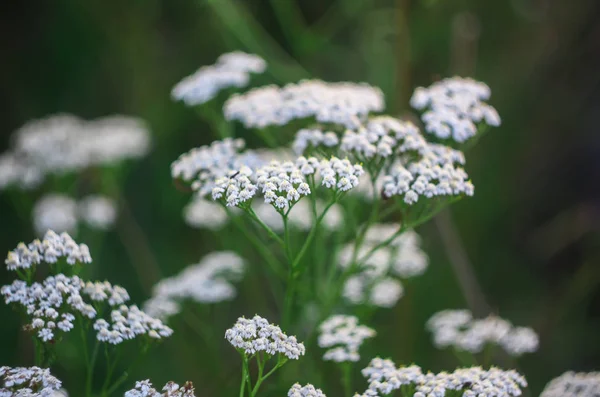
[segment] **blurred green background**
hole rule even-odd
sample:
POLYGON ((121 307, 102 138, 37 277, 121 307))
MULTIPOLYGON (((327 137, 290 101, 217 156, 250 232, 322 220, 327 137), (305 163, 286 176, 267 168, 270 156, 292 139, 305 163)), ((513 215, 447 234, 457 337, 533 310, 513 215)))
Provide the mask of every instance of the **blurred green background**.
MULTIPOLYGON (((407 294, 393 310, 379 310, 372 324, 379 332, 362 357, 379 354, 435 371, 454 368, 459 364, 450 352, 435 350, 423 326, 429 316, 440 309, 468 307, 455 268, 465 266, 472 268, 486 299, 469 302, 482 312, 488 309, 519 325, 531 325, 541 336, 541 350, 520 359, 516 365, 529 379, 531 395, 538 395, 547 381, 569 369, 588 371, 600 368, 600 241, 598 234, 600 203, 600 5, 597 1, 531 0, 476 1, 464 0, 261 0, 81 1, 76 0, 3 2, 0 20, 3 59, 0 63, 1 152, 8 147, 10 134, 28 120, 64 111, 89 119, 117 113, 143 117, 151 127, 155 146, 148 157, 128 165, 122 189, 129 207, 114 230, 101 239, 90 231, 79 235, 77 241, 103 241, 91 246, 98 277, 125 286, 140 304, 148 297, 148 289, 161 275, 170 276, 211 250, 235 247, 240 243, 206 231, 193 230, 184 223, 180 212, 190 197, 172 186, 169 164, 183 152, 212 140, 214 136, 195 111, 170 100, 171 86, 203 65, 212 63, 223 51, 242 50, 263 56, 270 64, 268 73, 255 79, 254 84, 283 83, 311 76, 330 81, 366 81, 384 90, 390 115, 407 115, 407 100, 414 88, 457 73, 486 82, 493 89, 491 103, 504 119, 501 127, 489 132, 467 156, 467 169, 476 187, 476 195, 453 206, 450 212, 418 229, 431 260, 427 273, 409 284, 407 294)), ((152 378, 158 386, 169 380, 194 380, 199 397, 222 394, 224 382, 235 390, 239 377, 239 361, 221 336, 240 314, 250 315, 259 310, 275 322, 276 311, 260 284, 260 264, 256 263, 240 286, 240 299, 216 306, 200 314, 216 335, 210 344, 183 326, 174 328, 188 339, 167 342, 148 356, 147 362, 130 379, 152 378), (211 348, 227 360, 220 375, 212 373, 211 348)), ((31 365, 29 341, 19 330, 18 317, 4 305, 0 305, 0 365, 31 365)), ((34 237, 30 216, 17 211, 11 198, 2 191, 0 195, 0 247, 6 251, 34 237)), ((76 349, 65 342, 65 361, 54 372, 69 385, 78 385, 81 366, 76 349)), ((30 208, 40 192, 19 195, 22 206, 30 208)), ((7 285, 13 277, 2 269, 0 281, 7 285)))

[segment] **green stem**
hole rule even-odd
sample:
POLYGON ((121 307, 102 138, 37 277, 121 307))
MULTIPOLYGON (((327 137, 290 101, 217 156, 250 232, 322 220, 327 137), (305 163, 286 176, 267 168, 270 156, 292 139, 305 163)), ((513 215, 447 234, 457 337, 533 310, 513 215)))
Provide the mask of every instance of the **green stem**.
POLYGON ((350 362, 345 362, 341 364, 342 376, 342 382, 344 390, 345 397, 351 397, 352 395, 352 386, 351 371, 352 367, 350 362))
POLYGON ((247 208, 246 211, 250 216, 250 217, 258 223, 269 235, 272 238, 282 247, 285 248, 285 244, 283 239, 278 235, 267 225, 258 217, 252 208, 247 208))
POLYGON ((242 376, 240 386, 239 397, 243 397, 244 395, 246 383, 247 373, 247 359, 244 354, 242 366, 242 376))
MULTIPOLYGON (((284 364, 286 360, 282 361, 281 360, 279 355, 278 361, 274 368, 273 368, 264 376, 259 377, 256 383, 254 388, 251 391, 251 397, 254 397, 257 393, 262 383, 268 378, 278 369, 284 364)), ((260 366, 259 369, 260 371, 260 366)))
POLYGON ((92 354, 91 358, 87 365, 86 380, 86 397, 91 397, 93 374, 94 369, 98 351, 100 342, 96 340, 92 354))

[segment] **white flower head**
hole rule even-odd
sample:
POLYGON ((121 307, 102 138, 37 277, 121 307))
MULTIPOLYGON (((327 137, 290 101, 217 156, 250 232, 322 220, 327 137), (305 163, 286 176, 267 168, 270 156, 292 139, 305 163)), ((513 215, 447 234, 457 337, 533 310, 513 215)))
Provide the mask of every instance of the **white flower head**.
POLYGON ((11 396, 22 397, 49 397, 55 395, 61 388, 61 381, 51 375, 50 370, 37 367, 31 367, 27 368, 21 367, 10 367, 4 366, 0 368, 0 396, 7 397, 11 396))
POLYGON ((503 347, 505 351, 511 355, 516 356, 536 351, 539 344, 538 336, 531 328, 523 327, 515 327, 507 320, 491 315, 483 319, 473 319, 472 314, 466 310, 445 310, 432 315, 427 324, 427 329, 433 334, 434 344, 439 348, 453 346, 458 349, 476 353, 481 352, 487 344, 495 344, 503 347))
POLYGON ((91 195, 82 199, 78 204, 78 210, 79 218, 83 221, 90 227, 94 229, 107 230, 113 226, 117 217, 117 212, 116 203, 111 199, 105 196, 99 195, 91 195))
POLYGON ((211 100, 222 90, 233 87, 238 88, 242 88, 248 85, 250 78, 250 73, 262 73, 266 68, 266 63, 263 59, 256 55, 236 51, 221 55, 214 65, 204 66, 199 69, 193 74, 186 77, 176 84, 172 90, 171 95, 174 100, 180 100, 189 106, 193 106, 202 104, 211 100))
POLYGON ((36 202, 33 209, 33 218, 34 228, 37 234, 41 236, 49 230, 53 230, 59 232, 64 232, 76 234, 78 225, 77 204, 73 199, 67 196, 59 194, 47 194, 36 202))
POLYGON ((97 319, 93 326, 97 333, 97 340, 101 342, 117 345, 129 340, 137 338, 146 338, 149 340, 160 340, 169 337, 173 334, 173 330, 167 326, 159 319, 153 317, 141 310, 135 305, 129 306, 121 305, 116 309, 111 311, 110 316, 110 323, 104 319, 97 319))
POLYGON ((125 393, 125 397, 195 397, 195 390, 193 385, 190 381, 181 386, 174 382, 168 382, 162 389, 162 393, 153 388, 152 383, 148 380, 144 380, 142 381, 136 381, 135 388, 130 390, 125 393))
POLYGON ((228 329, 225 334, 225 338, 236 348, 248 355, 253 355, 258 352, 263 351, 270 355, 282 354, 289 359, 298 359, 305 354, 305 348, 303 343, 297 341, 296 336, 287 336, 278 326, 271 324, 265 319, 257 315, 250 319, 240 317, 232 328, 228 329))
POLYGON ((482 123, 492 126, 499 126, 501 121, 496 109, 484 102, 491 96, 490 88, 483 83, 467 78, 454 77, 442 80, 433 84, 427 88, 420 87, 415 90, 410 102, 412 107, 419 110, 425 110, 421 117, 425 125, 425 130, 442 139, 451 139, 457 142, 464 142, 477 134, 477 124, 482 123))
POLYGON ((299 383, 295 383, 288 391, 288 397, 326 397, 326 396, 321 389, 316 389, 312 384, 308 384, 302 387, 299 383))
POLYGON ((212 199, 216 201, 218 200, 224 202, 227 207, 234 207, 251 201, 257 192, 259 187, 250 178, 254 172, 248 167, 244 166, 238 171, 230 171, 228 175, 215 180, 212 190, 212 199))
POLYGON ((78 244, 65 232, 58 234, 50 229, 44 236, 43 241, 35 240, 27 246, 23 243, 19 243, 16 249, 9 252, 5 261, 8 270, 28 269, 43 262, 50 264, 56 263, 59 259, 64 258, 69 265, 74 265, 77 263, 91 263, 92 259, 86 244, 78 244))
POLYGON ((320 336, 319 334, 318 343, 320 347, 329 349, 324 354, 323 359, 327 361, 344 362, 348 361, 355 362, 360 359, 359 348, 366 339, 374 337, 376 334, 375 330, 363 325, 359 325, 357 317, 345 315, 333 315, 319 326, 320 336))
POLYGON ((600 391, 600 372, 578 373, 569 371, 554 379, 547 384, 540 397, 592 397, 597 396, 600 391))
POLYGON ((227 120, 239 120, 248 128, 262 128, 275 125, 282 126, 295 119, 315 118, 318 122, 337 124, 351 128, 355 128, 360 125, 360 120, 365 118, 369 113, 382 111, 385 105, 382 91, 366 84, 344 83, 328 83, 318 80, 304 80, 298 83, 294 83, 281 87, 271 85, 253 89, 246 93, 233 95, 224 105, 224 113, 227 120))

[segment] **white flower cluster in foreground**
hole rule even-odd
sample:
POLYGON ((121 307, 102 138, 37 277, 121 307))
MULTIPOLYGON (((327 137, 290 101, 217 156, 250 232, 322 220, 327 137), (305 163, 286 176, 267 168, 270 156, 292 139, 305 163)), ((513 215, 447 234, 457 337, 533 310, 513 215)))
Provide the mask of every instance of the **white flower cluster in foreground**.
MULTIPOLYGON (((402 296, 404 291, 402 284, 398 278, 404 279, 422 275, 428 267, 428 257, 420 247, 420 236, 410 229, 395 237, 395 235, 401 226, 397 224, 374 224, 367 232, 364 240, 356 256, 356 265, 361 272, 348 278, 344 286, 343 297, 352 304, 367 304, 375 306, 388 308, 393 307, 402 296), (378 246, 389 240, 389 244, 378 246)), ((338 265, 344 269, 350 268, 354 252, 355 241, 342 247, 338 255, 338 265)))
POLYGON ((537 334, 529 327, 515 327, 507 320, 491 315, 483 319, 473 319, 471 313, 466 310, 445 310, 435 314, 428 320, 427 327, 433 334, 434 343, 439 349, 450 346, 473 353, 481 352, 487 343, 499 345, 509 354, 515 356, 537 351, 539 342, 537 334))
POLYGON ((179 312, 179 301, 188 299, 201 303, 215 303, 233 299, 236 295, 236 289, 232 282, 240 279, 243 274, 245 266, 244 260, 238 255, 231 251, 222 251, 208 254, 197 264, 189 266, 177 275, 160 281, 153 289, 153 297, 145 303, 144 309, 152 315, 161 318, 166 318, 179 312))
POLYGON ((254 73, 258 74, 263 73, 267 66, 265 61, 259 56, 238 51, 222 54, 214 65, 204 66, 199 69, 193 74, 182 79, 172 90, 171 95, 174 100, 180 100, 189 106, 199 105, 209 101, 215 97, 221 90, 233 87, 242 88, 248 85, 250 78, 250 73, 254 73))
POLYGON ((442 139, 452 139, 458 142, 463 142, 476 135, 477 131, 477 124, 483 122, 491 126, 500 126, 501 120, 496 110, 485 102, 491 95, 490 89, 486 84, 467 78, 454 77, 439 81, 426 88, 420 87, 415 90, 410 102, 412 107, 419 110, 427 109, 421 117, 425 125, 425 130, 442 139))
MULTIPOLYGON (((314 226, 314 218, 310 202, 301 200, 293 206, 288 215, 288 223, 290 227, 304 231, 308 231, 314 226)), ((274 231, 280 233, 284 232, 284 224, 281 214, 276 211, 273 206, 262 201, 255 203, 253 209, 258 217, 268 226, 274 231)), ((325 230, 330 232, 339 230, 343 223, 343 211, 342 206, 338 204, 334 204, 328 210, 326 214, 322 219, 321 224, 325 230)), ((316 204, 317 214, 321 214, 324 209, 325 205, 321 200, 317 200, 316 204)))
POLYGON ((97 332, 97 339, 102 342, 106 342, 115 345, 119 344, 127 340, 131 340, 137 337, 147 336, 149 338, 157 340, 169 337, 173 334, 173 330, 164 324, 160 320, 149 315, 134 305, 130 306, 122 305, 116 310, 111 311, 110 319, 110 323, 103 319, 96 320, 93 327, 97 332))
POLYGON ((65 258, 67 263, 71 265, 78 263, 91 263, 92 259, 87 245, 83 244, 77 244, 68 234, 63 232, 59 235, 50 229, 44 236, 42 241, 36 239, 28 245, 21 243, 18 244, 16 249, 9 252, 5 261, 8 270, 28 269, 35 265, 45 262, 50 264, 54 264, 61 258, 65 258))
POLYGON ((281 126, 295 119, 314 118, 319 122, 326 123, 340 124, 348 128, 356 128, 369 113, 382 111, 385 106, 383 94, 379 89, 366 84, 358 84, 345 82, 337 83, 329 83, 318 80, 304 80, 297 83, 291 83, 282 87, 271 85, 253 89, 246 93, 233 95, 225 104, 223 109, 226 120, 237 120, 241 122, 248 128, 263 128, 274 125, 281 126))
POLYGON ((318 343, 321 348, 328 348, 323 357, 324 361, 347 362, 345 361, 355 362, 360 359, 359 348, 366 339, 374 337, 377 333, 373 329, 363 325, 359 325, 357 316, 341 315, 333 315, 319 326, 320 334, 318 339, 318 343))
POLYGON ((32 188, 41 183, 47 174, 61 174, 79 171, 88 167, 112 164, 126 159, 143 157, 150 149, 150 134, 144 122, 135 118, 124 116, 111 116, 89 121, 85 121, 71 115, 60 114, 27 123, 14 133, 14 145, 10 151, 0 156, 0 189, 14 184, 24 188, 32 188))
POLYGON ((519 396, 523 393, 520 388, 528 386, 525 378, 513 370, 505 371, 495 367, 485 370, 480 367, 460 368, 451 373, 441 372, 437 374, 429 373, 424 374, 419 366, 415 365, 397 368, 393 362, 387 359, 375 358, 362 372, 364 377, 368 378, 369 388, 361 395, 354 396, 372 397, 390 394, 404 385, 411 385, 417 389, 412 397, 444 396, 447 391, 463 391, 462 397, 471 397, 488 396, 505 397, 519 396))
POLYGON ((302 387, 299 383, 295 383, 288 391, 288 397, 326 397, 326 396, 321 389, 316 389, 312 384, 308 384, 302 387))
POLYGON ((99 195, 91 195, 84 198, 79 202, 70 197, 60 194, 46 194, 36 202, 33 211, 33 221, 36 232, 40 235, 44 234, 48 230, 53 230, 59 232, 67 232, 73 234, 77 233, 78 222, 83 221, 90 227, 95 229, 106 230, 110 228, 115 222, 117 215, 116 205, 113 200, 107 197, 99 195))
POLYGON ((242 152, 245 146, 244 139, 235 139, 227 138, 225 139, 212 142, 211 144, 195 148, 183 154, 175 161, 171 165, 171 171, 173 179, 181 179, 186 182, 192 182, 192 188, 201 196, 205 196, 211 193, 216 180, 238 170, 242 167, 246 166, 251 168, 255 168, 262 164, 264 161, 251 151, 242 152))
POLYGON ((266 165, 259 168, 254 172, 248 167, 243 167, 216 181, 212 193, 213 200, 223 200, 227 206, 237 206, 250 201, 259 192, 263 194, 265 203, 271 204, 280 211, 286 211, 292 206, 303 196, 308 196, 311 192, 307 177, 312 176, 324 186, 337 192, 345 192, 358 186, 359 181, 358 177, 364 172, 361 166, 356 164, 351 164, 349 160, 332 157, 328 160, 319 160, 314 157, 307 158, 300 157, 294 162, 289 161, 283 162, 273 161, 266 165))
POLYGON ((600 372, 580 373, 569 371, 554 379, 547 384, 540 397, 597 397, 600 393, 600 372))
POLYGON ((124 397, 195 397, 195 390, 193 384, 190 382, 186 382, 182 387, 172 381, 167 383, 162 389, 163 393, 160 392, 153 388, 152 383, 148 380, 144 380, 142 381, 136 381, 135 388, 126 392, 124 397))
POLYGON ((271 324, 265 319, 257 315, 250 319, 240 317, 232 328, 228 329, 225 334, 225 338, 237 349, 243 350, 246 355, 253 355, 259 352, 263 351, 270 355, 282 354, 289 359, 297 359, 305 354, 305 347, 303 343, 298 342, 295 336, 287 336, 278 326, 271 324))
POLYGON ((37 367, 28 367, 30 368, 18 367, 13 368, 5 366, 0 367, 0 397, 52 397, 61 387, 61 381, 50 374, 50 370, 37 367))

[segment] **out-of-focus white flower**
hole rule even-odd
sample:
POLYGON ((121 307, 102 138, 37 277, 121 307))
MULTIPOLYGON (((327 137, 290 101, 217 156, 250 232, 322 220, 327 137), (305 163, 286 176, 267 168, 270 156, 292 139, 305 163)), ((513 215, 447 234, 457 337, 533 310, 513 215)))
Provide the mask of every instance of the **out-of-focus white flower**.
POLYGON ((34 265, 44 262, 51 264, 56 263, 59 258, 65 258, 67 263, 71 265, 78 263, 91 263, 92 259, 89 252, 89 248, 84 244, 77 244, 65 231, 59 235, 50 229, 44 236, 42 241, 36 239, 28 245, 20 242, 15 250, 9 252, 5 261, 8 270, 24 269, 28 269, 34 265))
POLYGON ((432 315, 427 324, 427 328, 432 332, 435 345, 439 348, 453 346, 458 349, 476 353, 481 352, 486 344, 494 344, 502 346, 507 353, 514 356, 519 356, 523 354, 536 351, 539 344, 538 336, 531 328, 521 327, 515 327, 509 322, 496 316, 489 316, 483 319, 473 319, 471 313, 466 310, 445 310, 432 315))
MULTIPOLYGON (((311 202, 300 200, 290 211, 288 215, 288 222, 291 227, 304 231, 308 231, 314 226, 314 217, 312 213, 311 202)), ((275 232, 280 233, 284 232, 284 226, 281 214, 276 211, 272 205, 266 204, 263 200, 254 204, 253 208, 258 217, 275 232)), ((342 207, 338 204, 334 204, 329 208, 327 213, 322 220, 321 224, 326 231, 334 231, 339 230, 343 223, 343 218, 342 207)), ((325 207, 325 203, 317 199, 317 214, 321 214, 325 207)))
POLYGON ((193 384, 187 381, 184 385, 180 386, 172 381, 167 383, 162 389, 163 393, 160 392, 153 388, 152 383, 148 380, 141 381, 136 381, 135 388, 126 392, 124 397, 195 397, 195 390, 193 384))
POLYGON ((360 359, 359 348, 366 339, 374 337, 376 334, 375 330, 363 325, 359 325, 357 317, 345 315, 333 315, 319 326, 320 334, 318 340, 319 347, 328 349, 324 354, 323 359, 338 362, 344 362, 348 361, 355 362, 360 359))
POLYGON ((428 267, 428 258, 420 246, 420 238, 414 231, 409 230, 399 234, 400 224, 375 224, 368 229, 360 248, 355 256, 354 250, 355 242, 351 242, 342 247, 338 254, 338 265, 344 269, 349 268, 354 257, 359 267, 360 272, 347 279, 342 295, 352 304, 368 304, 380 307, 393 307, 404 294, 404 289, 400 281, 390 276, 394 275, 403 279, 422 275, 428 267))
POLYGON ((242 88, 248 85, 250 78, 250 73, 263 73, 266 68, 266 62, 259 56, 236 51, 236 52, 227 53, 220 56, 214 65, 204 66, 199 69, 193 74, 182 79, 172 90, 171 95, 174 100, 180 100, 189 106, 199 105, 209 101, 215 97, 220 91, 231 87, 242 88))
POLYGON ((501 121, 496 109, 484 102, 491 96, 490 88, 486 84, 467 78, 453 77, 439 81, 426 88, 420 87, 415 90, 410 102, 412 107, 419 110, 428 109, 421 117, 425 125, 425 130, 442 139, 452 139, 458 142, 463 142, 476 135, 477 131, 477 124, 483 122, 491 126, 499 126, 501 121))
POLYGON ((59 194, 47 194, 35 203, 33 210, 33 218, 34 228, 37 234, 41 236, 49 230, 53 230, 59 232, 65 232, 73 234, 77 233, 78 224, 77 209, 77 204, 74 200, 67 196, 59 194))
POLYGON ((100 195, 91 195, 82 199, 78 204, 78 213, 81 220, 82 220, 93 229, 108 230, 113 226, 117 217, 117 210, 115 202, 110 198, 100 195))
POLYGON ((43 397, 54 396, 60 390, 62 382, 55 377, 51 375, 50 370, 37 367, 13 367, 4 366, 0 368, 0 396, 5 397, 15 396, 16 397, 43 397))
POLYGON ((62 174, 70 172, 77 172, 88 167, 112 164, 127 159, 143 157, 150 150, 150 136, 147 126, 141 119, 125 116, 110 116, 86 122, 72 115, 58 114, 43 119, 30 121, 14 133, 14 143, 10 151, 0 156, 0 189, 12 184, 27 188, 36 187, 47 174, 62 174))
POLYGON ((218 230, 228 223, 228 215, 225 209, 221 205, 205 199, 201 197, 195 196, 189 204, 184 209, 183 213, 185 222, 189 225, 195 228, 203 228, 211 230, 218 230))
POLYGON ((265 319, 256 315, 251 319, 247 319, 243 317, 239 318, 232 328, 228 329, 225 334, 225 338, 237 349, 244 351, 247 355, 253 355, 258 352, 263 351, 271 355, 282 354, 289 359, 297 359, 305 354, 305 348, 303 343, 298 342, 295 336, 287 336, 278 326, 271 324, 265 319))
POLYGON ((201 303, 215 303, 233 299, 237 292, 235 287, 232 283, 239 280, 243 274, 245 266, 244 260, 238 255, 231 251, 222 251, 208 254, 197 264, 189 266, 176 276, 164 279, 154 286, 152 298, 145 304, 144 309, 150 314, 164 319, 179 312, 180 308, 177 302, 188 299, 201 303))
POLYGON ((547 384, 540 397, 592 397, 597 396, 600 392, 600 372, 580 373, 569 371, 554 379, 547 384))
POLYGON ((316 389, 312 384, 308 384, 302 387, 299 383, 295 383, 288 392, 288 397, 326 397, 326 396, 321 389, 316 389))
POLYGON ((373 397, 387 395, 405 385, 411 385, 416 388, 414 397, 435 396, 445 396, 447 391, 461 391, 463 396, 469 397, 484 396, 493 396, 516 397, 522 394, 521 388, 527 387, 527 383, 524 377, 513 370, 505 371, 495 367, 485 370, 480 367, 460 368, 451 373, 443 372, 436 374, 430 373, 424 374, 419 366, 415 365, 397 368, 393 362, 388 359, 374 358, 367 367, 362 370, 363 375, 368 379, 369 387, 364 393, 356 396, 365 397, 373 397))
POLYGON ((272 85, 253 89, 246 93, 233 95, 224 105, 224 113, 227 120, 239 120, 248 128, 262 128, 274 125, 284 125, 294 119, 315 118, 317 122, 339 124, 349 128, 356 128, 369 113, 382 111, 385 105, 383 94, 379 89, 365 84, 345 83, 328 83, 317 80, 304 80, 298 83, 289 84, 283 87, 279 87, 272 85))
POLYGON ((325 132, 315 128, 316 129, 301 129, 296 134, 292 146, 293 151, 298 155, 303 155, 308 148, 317 148, 321 146, 328 147, 328 148, 337 146, 339 143, 339 139, 335 133, 331 131, 325 132))

